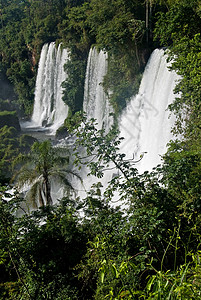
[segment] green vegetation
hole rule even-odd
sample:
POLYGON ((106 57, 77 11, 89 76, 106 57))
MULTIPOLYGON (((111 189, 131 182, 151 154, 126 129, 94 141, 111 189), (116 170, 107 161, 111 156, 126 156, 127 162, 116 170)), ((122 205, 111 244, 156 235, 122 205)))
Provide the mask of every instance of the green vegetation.
POLYGON ((6 125, 9 124, 9 126, 14 127, 19 133, 20 129, 21 131, 19 121, 17 116, 16 111, 0 111, 0 126, 1 128, 6 125))
POLYGON ((107 51, 109 56, 109 66, 108 73, 104 82, 104 87, 106 91, 112 91, 111 101, 117 112, 126 106, 126 101, 136 92, 135 83, 139 84, 138 76, 143 69, 150 52, 145 41, 145 15, 143 14, 144 6, 136 0, 134 3, 122 0, 112 2, 107 1, 86 1, 82 6, 69 8, 66 9, 66 18, 61 25, 61 32, 63 39, 71 50, 72 56, 66 67, 68 71, 69 77, 64 85, 67 89, 64 95, 64 100, 71 108, 74 111, 80 110, 82 104, 83 92, 81 86, 83 87, 86 64, 86 59, 90 46, 94 45, 99 49, 107 51), (79 70, 80 74, 77 74, 79 70))
POLYGON ((16 0, 12 1, 6 0, 1 2, 0 7, 1 13, 0 36, 0 69, 5 72, 9 80, 14 84, 15 90, 18 96, 18 104, 22 110, 27 114, 31 114, 32 108, 35 83, 36 67, 39 57, 42 45, 45 43, 56 40, 58 37, 58 30, 57 26, 62 18, 63 9, 66 4, 65 1, 40 1, 16 0))
POLYGON ((12 177, 13 167, 13 162, 16 157, 21 153, 25 153, 30 150, 30 145, 32 145, 35 140, 35 139, 26 135, 20 135, 16 128, 12 126, 5 125, 0 128, 0 160, 1 158, 0 167, 0 179, 1 183, 8 183, 11 177, 12 177))
MULTIPOLYGON (((36 142, 29 151, 28 144, 34 141, 29 137, 19 135, 12 122, 3 123, 8 117, 16 118, 16 113, 7 111, 6 102, 1 102, 2 111, 0 117, 2 121, 0 130, 1 150, 0 178, 1 182, 0 199, 0 299, 71 299, 90 300, 145 299, 149 300, 201 299, 201 266, 200 262, 201 228, 201 201, 200 196, 201 176, 200 98, 201 76, 200 72, 201 64, 201 0, 111 1, 101 0, 81 1, 16 1, 3 0, 1 4, 0 45, 1 68, 15 85, 18 96, 18 102, 29 114, 33 97, 34 78, 40 50, 43 43, 55 40, 61 42, 71 50, 72 61, 66 66, 70 76, 64 85, 68 90, 63 97, 71 108, 72 116, 65 121, 65 126, 78 136, 69 154, 53 147, 49 141, 36 142), (180 95, 170 107, 177 116, 174 132, 178 139, 169 143, 168 151, 164 157, 164 164, 155 168, 151 173, 138 174, 134 161, 126 160, 125 155, 119 152, 120 141, 117 137, 117 131, 114 127, 108 134, 95 128, 93 120, 87 124, 81 113, 74 113, 80 109, 82 100, 84 76, 87 54, 91 45, 108 51, 109 59, 109 71, 103 83, 106 89, 111 89, 113 93, 111 100, 115 106, 124 107, 127 100, 135 89, 131 83, 136 82, 154 43, 168 48, 169 60, 173 59, 171 68, 182 76, 176 88, 180 95), (49 179, 59 171, 60 175, 73 170, 72 160, 77 168, 87 165, 90 177, 95 176, 101 181, 91 186, 84 199, 74 197, 69 193, 55 205, 51 203, 49 179), (5 201, 5 197, 9 195, 5 186, 12 174, 12 162, 19 154, 30 163, 20 165, 21 174, 24 169, 24 182, 37 177, 43 183, 37 193, 33 184, 32 194, 41 207, 30 212, 24 210, 24 202, 16 192, 9 201, 5 201), (114 167, 119 170, 103 192, 101 182, 104 172, 114 167), (119 198, 115 208, 111 205, 115 200, 114 196, 119 198), (86 153, 84 160, 80 155, 80 148, 86 153), (43 204, 40 196, 43 192, 43 204)), ((35 188, 39 181, 35 181, 35 188)))
POLYGON ((18 98, 17 102, 22 112, 28 115, 31 113, 33 102, 35 80, 37 65, 42 45, 51 41, 62 42, 64 46, 69 48, 71 53, 71 61, 67 63, 66 68, 68 74, 68 78, 64 85, 66 89, 64 96, 64 100, 71 108, 73 112, 82 109, 84 77, 86 66, 86 60, 90 47, 95 44, 98 48, 108 51, 110 66, 107 78, 104 85, 106 90, 110 88, 114 93, 112 100, 113 104, 117 103, 117 107, 125 107, 125 103, 135 90, 133 88, 133 83, 138 75, 142 70, 150 53, 149 47, 152 43, 148 28, 146 24, 145 4, 138 1, 134 1, 116 0, 112 2, 107 1, 44 1, 25 0, 21 1, 17 0, 13 1, 6 0, 1 2, 0 51, 0 68, 14 85, 18 98), (150 36, 148 41, 146 36, 150 36), (118 68, 116 63, 118 60, 118 68))
POLYGON ((27 184, 31 185, 28 197, 32 202, 34 207, 37 207, 37 200, 39 199, 40 206, 48 205, 52 205, 51 188, 51 182, 56 180, 63 184, 67 189, 73 189, 70 183, 70 180, 67 179, 67 175, 77 176, 69 167, 69 154, 67 149, 58 147, 54 148, 51 146, 51 142, 48 140, 43 142, 36 142, 32 145, 31 150, 28 154, 18 156, 15 163, 21 165, 20 169, 15 175, 15 179, 19 183, 17 184, 18 188, 23 187, 23 185, 27 184))
MULTIPOLYGON (((1 230, 2 272, 6 278, 2 282, 2 293, 9 299, 75 299, 136 299, 199 299, 201 291, 200 286, 200 240, 201 230, 198 186, 199 182, 198 173, 192 171, 200 169, 200 161, 198 157, 193 160, 187 156, 186 161, 179 159, 157 169, 151 173, 138 174, 133 161, 126 160, 124 155, 118 152, 120 141, 117 137, 115 127, 106 135, 104 130, 96 130, 93 120, 83 126, 74 126, 78 138, 74 146, 74 161, 77 166, 88 165, 89 174, 102 178, 104 172, 112 167, 111 162, 119 172, 110 182, 103 192, 101 182, 94 184, 88 192, 85 199, 74 198, 69 195, 54 205, 42 206, 39 210, 29 213, 24 213, 22 217, 15 217, 14 211, 20 211, 23 207, 23 203, 16 196, 9 202, 1 201, 0 209, 2 218, 0 222, 1 230), (113 200, 113 195, 118 193, 118 206, 115 208, 110 206, 113 200), (78 149, 83 146, 87 152, 84 161, 78 149), (8 281, 13 283, 8 287, 8 281), (183 169, 183 176, 179 175, 183 169)), ((45 152, 49 142, 34 144, 32 151, 39 149, 41 154, 45 152)), ((43 164, 39 163, 37 167, 42 168, 43 164)), ((47 156, 48 163, 51 158, 47 156)), ((77 120, 82 116, 78 115, 77 120)))

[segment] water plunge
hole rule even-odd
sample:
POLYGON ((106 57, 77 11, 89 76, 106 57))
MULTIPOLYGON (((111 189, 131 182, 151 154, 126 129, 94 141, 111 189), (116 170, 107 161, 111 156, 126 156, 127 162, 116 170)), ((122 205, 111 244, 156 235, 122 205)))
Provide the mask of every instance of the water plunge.
POLYGON ((140 86, 138 94, 132 98, 130 103, 122 115, 119 122, 120 130, 120 135, 125 138, 125 139, 121 145, 120 151, 126 154, 128 159, 134 156, 134 160, 138 160, 142 158, 140 162, 136 164, 136 169, 141 173, 147 170, 150 171, 154 167, 161 163, 161 157, 167 150, 166 145, 173 137, 171 131, 172 126, 174 125, 175 119, 174 115, 170 116, 170 112, 168 110, 168 105, 172 103, 175 97, 173 91, 176 83, 179 77, 175 72, 169 71, 167 61, 166 62, 167 57, 164 53, 164 50, 156 49, 152 54, 146 66, 140 86))
POLYGON ((62 48, 61 43, 56 49, 55 43, 52 43, 44 45, 41 52, 36 83, 35 92, 35 96, 33 112, 30 122, 26 122, 22 124, 22 128, 36 130, 48 128, 50 133, 51 134, 55 134, 56 131, 63 123, 68 114, 68 106, 63 102, 62 98, 62 94, 63 90, 61 86, 62 82, 66 79, 67 75, 64 70, 64 65, 67 59, 69 59, 69 55, 67 50, 62 48))
POLYGON ((106 75, 108 66, 108 60, 107 62, 108 57, 107 53, 103 51, 98 52, 95 47, 91 48, 89 53, 85 81, 84 98, 83 105, 83 109, 86 113, 88 121, 92 118, 97 119, 97 128, 100 129, 103 127, 107 132, 111 126, 113 120, 110 114, 112 111, 109 101, 108 95, 104 91, 103 84, 104 76, 106 75))
MULTIPOLYGON (((141 161, 136 163, 136 167, 140 173, 146 171, 150 171, 161 162, 161 156, 167 151, 167 144, 173 137, 171 129, 175 121, 175 116, 170 114, 168 110, 168 105, 172 103, 175 97, 174 90, 176 83, 180 77, 174 72, 169 70, 167 61, 167 57, 163 49, 156 49, 153 52, 146 66, 141 82, 138 94, 132 97, 130 102, 119 118, 120 137, 125 137, 120 147, 120 152, 125 153, 128 160, 134 157, 134 161, 141 161)), ((112 123, 111 118, 108 113, 112 111, 109 105, 109 100, 103 89, 102 82, 107 70, 107 54, 102 51, 99 52, 94 48, 90 50, 87 67, 85 83, 85 90, 83 107, 87 114, 87 119, 94 118, 98 121, 98 128, 102 128, 103 124, 107 124, 107 131, 112 123)))

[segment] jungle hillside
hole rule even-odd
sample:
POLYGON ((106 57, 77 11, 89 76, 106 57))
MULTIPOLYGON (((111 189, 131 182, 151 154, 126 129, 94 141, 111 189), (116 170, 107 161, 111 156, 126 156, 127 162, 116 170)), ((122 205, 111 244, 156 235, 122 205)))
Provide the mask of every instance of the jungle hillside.
POLYGON ((200 196, 201 176, 201 108, 201 0, 29 0, 0 0, 0 7, 0 221, 0 299, 28 299, 32 300, 53 299, 63 300, 144 299, 148 300, 201 299, 201 200, 200 196), (110 91, 110 101, 117 117, 126 106, 133 94, 137 93, 144 68, 154 48, 164 48, 172 68, 181 78, 174 91, 179 94, 168 109, 176 115, 176 122, 173 131, 175 139, 169 142, 167 152, 163 158, 163 162, 150 172, 138 173, 137 163, 125 159, 125 154, 118 152, 121 140, 118 136, 118 128, 114 125, 109 132, 97 129, 93 120, 87 122, 82 110, 86 66, 89 50, 93 46, 108 53, 108 70, 103 83, 105 91, 110 91), (54 147, 50 140, 39 141, 21 131, 19 119, 29 119, 33 110, 35 84, 41 50, 44 44, 52 42, 61 44, 70 51, 70 59, 64 67, 69 76, 63 83, 64 90, 63 101, 71 108, 62 130, 76 136, 74 145, 69 149, 54 147), (89 176, 96 176, 99 180, 91 188, 84 199, 77 197, 70 182, 72 177, 82 180, 72 167, 82 168, 83 163, 88 166, 89 176), (60 180, 65 188, 65 196, 54 204, 51 198, 51 180, 60 180), (102 192, 101 178, 112 161, 119 172, 102 192), (28 183, 32 187, 25 198, 17 188, 11 193, 12 186, 20 187, 28 183), (84 162, 79 152, 80 148, 85 149, 86 155, 84 162), (114 195, 118 192, 118 205, 112 205, 114 195), (92 156, 96 158, 95 162, 91 160, 92 156), (30 202, 33 209, 29 209, 30 202))

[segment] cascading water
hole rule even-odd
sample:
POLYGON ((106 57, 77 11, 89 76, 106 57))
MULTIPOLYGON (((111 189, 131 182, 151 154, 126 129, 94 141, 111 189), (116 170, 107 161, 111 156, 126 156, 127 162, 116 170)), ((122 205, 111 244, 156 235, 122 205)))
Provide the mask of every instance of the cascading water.
MULTIPOLYGON (((113 118, 111 114, 113 110, 109 103, 109 97, 105 92, 102 84, 105 76, 107 72, 108 64, 108 56, 106 52, 102 51, 98 52, 96 48, 92 47, 89 52, 86 71, 84 93, 83 110, 86 114, 88 120, 92 119, 92 118, 96 119, 97 124, 96 128, 100 129, 104 128, 107 133, 111 127, 113 122, 113 118)), ((82 183, 75 178, 75 182, 74 185, 79 192, 78 194, 81 198, 86 196, 85 191, 89 190, 93 183, 97 182, 97 178, 91 176, 87 177, 88 172, 87 168, 83 168, 80 175, 84 181, 82 183)), ((110 174, 106 174, 101 181, 108 182, 110 178, 110 174)))
POLYGON ((112 123, 112 118, 109 114, 113 111, 110 105, 109 106, 109 101, 108 97, 104 91, 102 83, 105 75, 106 75, 108 66, 108 62, 107 60, 108 56, 106 52, 102 51, 98 52, 95 47, 90 49, 87 66, 85 83, 84 96, 83 109, 86 113, 88 120, 92 118, 96 119, 98 124, 97 127, 99 129, 103 127, 108 131, 112 123))
MULTIPOLYGON (((171 128, 175 120, 174 116, 169 117, 168 105, 173 102, 175 96, 173 92, 176 82, 179 78, 177 74, 168 70, 168 65, 163 50, 156 49, 151 56, 149 61, 145 69, 138 94, 132 98, 130 103, 119 119, 120 136, 125 138, 120 147, 120 152, 125 153, 128 160, 134 157, 134 160, 138 160, 143 153, 145 153, 140 162, 135 165, 140 173, 146 170, 150 171, 154 167, 161 162, 160 155, 164 154, 166 150, 166 145, 172 137, 171 132, 171 128)), ((61 83, 65 78, 63 71, 63 65, 68 56, 67 51, 59 48, 57 51, 53 42, 49 46, 45 45, 42 50, 37 79, 34 110, 32 118, 32 125, 38 126, 49 125, 55 128, 66 118, 68 110, 61 98, 62 94, 61 83)), ((111 108, 109 104, 109 100, 103 89, 102 83, 107 70, 107 53, 101 51, 99 52, 94 48, 90 50, 86 73, 85 88, 83 108, 86 113, 88 119, 93 118, 97 120, 99 129, 103 127, 108 131, 112 123, 112 117, 110 117, 111 108)), ((84 186, 76 180, 72 183, 75 188, 79 190, 89 190, 92 183, 98 180, 86 176, 87 169, 81 174, 84 186)), ((105 187, 115 171, 108 171, 101 180, 103 186, 105 187)), ((58 194, 63 194, 58 191, 63 188, 58 185, 53 192, 56 191, 55 201, 58 197, 58 194)), ((86 196, 85 192, 78 195, 82 197, 86 196)))
MULTIPOLYGON (((179 77, 175 72, 169 71, 167 61, 167 57, 162 49, 156 49, 152 54, 146 67, 143 75, 138 94, 132 98, 130 103, 120 117, 119 121, 120 137, 125 137, 120 147, 120 152, 126 154, 126 159, 134 159, 133 161, 141 160, 135 165, 139 172, 150 171, 161 162, 161 156, 166 152, 166 145, 172 137, 171 128, 175 122, 175 118, 168 110, 168 105, 172 103, 175 97, 173 90, 179 77)), ((105 63, 106 65, 107 55, 104 53, 98 53, 93 48, 90 52, 87 69, 85 87, 85 93, 84 108, 87 113, 88 119, 92 118, 96 118, 99 124, 98 128, 102 128, 103 122, 103 116, 107 120, 106 111, 103 109, 105 101, 108 101, 100 84, 106 71, 105 63)), ((96 182, 97 178, 88 177, 83 172, 82 176, 85 189, 90 190, 91 184, 96 182)), ((118 170, 111 168, 113 171, 107 171, 101 181, 103 186, 106 187, 109 181, 118 170)), ((84 194, 78 193, 83 196, 84 194)), ((82 189, 81 185, 79 188, 82 189)))
POLYGON ((179 80, 179 76, 174 72, 168 70, 167 58, 163 50, 156 49, 152 54, 144 72, 138 94, 132 98, 130 103, 125 111, 122 115, 120 121, 120 135, 125 138, 121 146, 120 151, 126 154, 128 159, 134 156, 134 160, 142 158, 140 162, 136 164, 136 169, 141 173, 147 170, 149 171, 161 162, 161 157, 166 151, 166 146, 172 137, 171 128, 175 121, 174 117, 168 110, 168 105, 172 103, 175 97, 173 91, 177 80, 179 80))
POLYGON ((26 122, 23 127, 28 128, 42 128, 49 127, 51 135, 55 133, 59 126, 61 126, 68 114, 68 106, 63 102, 62 97, 62 92, 63 90, 61 86, 62 82, 66 79, 67 75, 64 70, 64 65, 67 59, 69 59, 68 51, 62 48, 61 43, 57 49, 54 42, 49 44, 45 44, 42 49, 40 58, 35 90, 35 94, 34 107, 32 117, 30 122, 26 122))

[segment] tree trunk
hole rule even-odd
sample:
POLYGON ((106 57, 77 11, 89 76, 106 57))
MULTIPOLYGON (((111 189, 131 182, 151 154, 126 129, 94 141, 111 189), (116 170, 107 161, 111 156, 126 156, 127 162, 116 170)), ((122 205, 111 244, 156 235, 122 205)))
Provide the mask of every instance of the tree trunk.
POLYGON ((50 184, 47 176, 44 181, 44 192, 46 200, 46 205, 51 205, 53 201, 52 202, 51 193, 51 189, 50 184))
POLYGON ((40 207, 44 207, 44 201, 43 196, 41 191, 41 187, 39 190, 39 203, 40 207))

